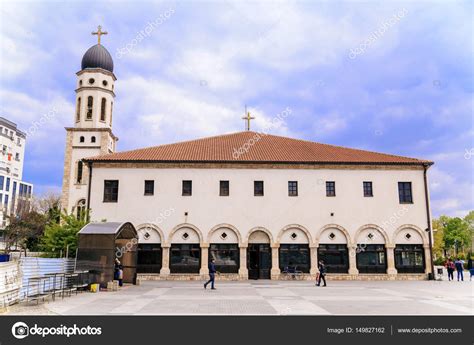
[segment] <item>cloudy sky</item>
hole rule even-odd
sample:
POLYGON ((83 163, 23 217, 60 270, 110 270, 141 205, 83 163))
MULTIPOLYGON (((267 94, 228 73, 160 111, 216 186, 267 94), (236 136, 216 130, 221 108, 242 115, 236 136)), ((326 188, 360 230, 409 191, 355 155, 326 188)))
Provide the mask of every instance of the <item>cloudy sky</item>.
POLYGON ((35 184, 36 193, 61 189, 65 135, 64 127, 73 125, 76 75, 84 52, 97 41, 90 33, 100 24, 110 33, 101 40, 114 58, 116 76, 114 114, 114 133, 120 137, 119 150, 142 147, 243 130, 245 125, 241 119, 246 104, 256 118, 253 129, 259 130, 287 107, 293 112, 273 134, 433 160, 437 163, 430 169, 430 185, 434 215, 462 216, 473 208, 473 33, 473 2, 354 2, 276 1, 254 2, 208 1, 151 2, 139 1, 23 2, 1 1, 0 115, 17 123, 22 130, 30 132, 27 145, 24 179, 35 184))

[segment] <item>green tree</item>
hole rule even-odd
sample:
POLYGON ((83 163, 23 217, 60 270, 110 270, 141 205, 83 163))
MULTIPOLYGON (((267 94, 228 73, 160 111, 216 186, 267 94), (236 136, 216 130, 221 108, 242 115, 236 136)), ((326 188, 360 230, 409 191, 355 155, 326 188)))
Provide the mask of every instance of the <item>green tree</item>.
POLYGON ((65 253, 68 252, 68 257, 74 257, 76 252, 78 236, 78 232, 87 224, 87 216, 78 217, 72 213, 71 214, 61 213, 61 223, 51 222, 47 225, 43 236, 41 240, 41 249, 51 257, 58 257, 65 256, 65 253))
POLYGON ((474 211, 470 211, 465 217, 464 220, 468 225, 468 230, 470 238, 469 249, 469 255, 472 256, 473 256, 474 236, 474 211))
POLYGON ((9 216, 9 225, 5 228, 4 233, 6 246, 5 251, 10 252, 13 246, 20 249, 26 253, 27 250, 35 251, 37 250, 40 237, 43 233, 48 219, 42 214, 35 211, 28 211, 21 213, 17 216, 9 216))
POLYGON ((458 256, 457 255, 470 245, 471 237, 469 228, 469 224, 465 220, 458 217, 453 218, 449 218, 445 217, 448 219, 444 219, 443 226, 443 238, 445 249, 453 248, 454 252, 454 255, 458 256))

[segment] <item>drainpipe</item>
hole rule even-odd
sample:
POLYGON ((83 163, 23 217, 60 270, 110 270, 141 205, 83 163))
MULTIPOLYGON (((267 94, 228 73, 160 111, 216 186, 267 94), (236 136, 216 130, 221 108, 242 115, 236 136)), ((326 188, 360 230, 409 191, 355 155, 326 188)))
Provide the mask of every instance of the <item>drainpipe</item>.
POLYGON ((93 166, 92 168, 92 162, 87 162, 89 169, 89 176, 88 187, 87 206, 86 208, 87 212, 87 220, 89 223, 90 219, 90 214, 89 216, 90 206, 91 188, 93 166))
POLYGON ((431 269, 431 279, 434 280, 435 278, 434 266, 433 259, 433 253, 432 246, 433 248, 432 237, 432 232, 431 221, 430 212, 429 201, 428 190, 427 175, 427 171, 430 165, 428 164, 423 164, 424 170, 424 177, 425 199, 426 208, 427 220, 427 227, 426 231, 428 232, 429 240, 430 261, 431 269))

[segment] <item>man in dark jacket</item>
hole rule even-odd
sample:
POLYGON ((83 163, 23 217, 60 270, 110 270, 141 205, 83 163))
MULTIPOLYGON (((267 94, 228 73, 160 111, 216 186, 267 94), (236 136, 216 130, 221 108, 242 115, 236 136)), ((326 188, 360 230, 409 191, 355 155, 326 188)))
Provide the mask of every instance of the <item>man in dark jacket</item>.
POLYGON ((456 258, 458 259, 455 262, 455 267, 457 271, 457 280, 459 281, 461 277, 461 281, 463 281, 463 275, 464 265, 464 261, 460 260, 460 258, 456 258))
POLYGON ((211 261, 208 266, 209 270, 210 279, 204 284, 204 288, 206 289, 208 284, 211 283, 211 289, 214 290, 215 290, 214 284, 215 278, 216 269, 215 264, 215 260, 213 259, 211 259, 211 261))
POLYGON ((321 280, 323 280, 324 284, 323 286, 326 287, 326 285, 327 287, 325 278, 326 272, 326 268, 323 261, 319 261, 318 270, 319 268, 319 274, 318 281, 316 285, 319 286, 320 286, 321 280))

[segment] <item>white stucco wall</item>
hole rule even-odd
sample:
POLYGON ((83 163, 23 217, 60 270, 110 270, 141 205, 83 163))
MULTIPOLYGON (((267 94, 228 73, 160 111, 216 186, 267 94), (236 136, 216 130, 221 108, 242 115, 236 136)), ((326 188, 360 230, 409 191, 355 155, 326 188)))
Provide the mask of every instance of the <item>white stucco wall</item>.
MULTIPOLYGON (((315 170, 289 169, 170 169, 94 168, 93 172, 90 208, 92 221, 130 221, 136 226, 146 223, 155 224, 163 233, 165 242, 170 242, 169 233, 180 224, 192 224, 202 233, 203 241, 207 242, 209 231, 220 224, 229 224, 237 229, 243 241, 247 241, 249 232, 254 228, 261 227, 270 231, 274 243, 282 229, 293 224, 309 231, 310 242, 332 243, 327 237, 331 231, 324 228, 331 224, 341 227, 349 233, 349 242, 354 244, 356 234, 361 227, 372 223, 386 232, 391 243, 397 228, 404 226, 421 229, 427 229, 423 175, 423 170, 375 170, 319 169, 315 170), (119 180, 119 195, 117 203, 103 203, 103 189, 105 179, 119 180), (414 204, 399 204, 398 181, 412 182, 414 204), (253 180, 264 180, 265 196, 255 198, 253 191, 253 180), (224 197, 219 196, 219 180, 230 180, 230 196, 224 197), (193 196, 182 196, 182 180, 193 180, 193 196), (155 192, 153 196, 144 196, 144 180, 155 180, 155 192), (298 197, 288 197, 288 180, 298 180, 298 197), (336 181, 336 197, 326 197, 325 181, 336 181), (362 181, 372 181, 374 197, 363 197, 362 181)), ((370 232, 374 233, 377 242, 384 241, 383 235, 375 229, 359 231, 359 237, 366 236, 370 232)), ((335 243, 346 243, 343 232, 334 227, 335 243)), ((293 229, 281 235, 281 241, 294 243, 289 237, 293 229)), ((299 230, 297 242, 304 243, 306 234, 299 230)), ((404 233, 397 238, 406 244, 404 233)), ((182 237, 176 232, 173 241, 182 237)), ((415 243, 418 237, 413 236, 415 243)))

